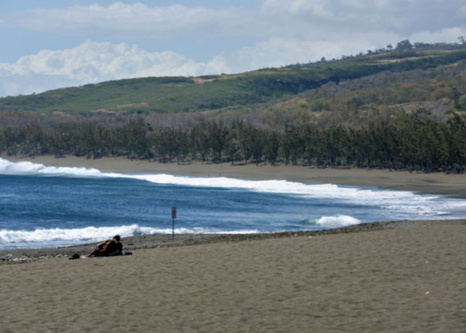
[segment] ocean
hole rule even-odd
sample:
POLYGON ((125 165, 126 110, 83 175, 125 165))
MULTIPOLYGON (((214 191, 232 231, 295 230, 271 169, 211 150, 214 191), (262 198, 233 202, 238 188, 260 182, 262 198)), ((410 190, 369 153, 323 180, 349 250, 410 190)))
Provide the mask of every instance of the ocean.
POLYGON ((466 200, 437 195, 429 195, 406 191, 383 190, 371 187, 338 186, 331 184, 307 184, 282 180, 263 181, 217 177, 204 178, 176 176, 165 174, 129 174, 107 173, 94 169, 63 167, 51 167, 29 162, 13 163, 0 158, 0 249, 41 248, 66 246, 103 240, 119 233, 123 237, 157 233, 172 234, 172 207, 176 205, 175 233, 253 233, 328 229, 368 222, 429 219, 457 219, 466 217, 466 200))

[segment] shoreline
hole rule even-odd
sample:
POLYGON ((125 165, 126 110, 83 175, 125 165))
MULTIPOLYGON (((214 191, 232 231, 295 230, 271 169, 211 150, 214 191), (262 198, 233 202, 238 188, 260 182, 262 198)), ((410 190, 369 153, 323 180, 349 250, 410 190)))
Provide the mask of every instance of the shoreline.
POLYGON ((386 189, 444 195, 466 199, 466 174, 454 174, 434 173, 430 174, 405 171, 393 171, 386 169, 362 169, 358 168, 346 169, 328 168, 322 169, 314 167, 275 165, 231 165, 230 163, 212 164, 197 162, 180 164, 174 163, 164 163, 142 160, 132 160, 120 157, 92 159, 82 157, 68 156, 64 158, 56 158, 51 156, 21 157, 7 156, 3 153, 0 157, 11 162, 27 161, 42 164, 46 166, 95 168, 103 172, 145 174, 159 174, 164 173, 178 176, 201 177, 221 177, 258 180, 284 180, 296 182, 320 184, 331 184, 347 186, 376 187, 382 189, 386 189))
MULTIPOLYGON (((164 332, 330 332, 463 332, 466 324, 464 238, 466 219, 456 220, 419 220, 365 223, 336 229, 258 234, 177 234, 173 242, 170 235, 155 234, 121 238, 124 252, 134 252, 131 256, 68 260, 75 253, 88 254, 96 243, 52 249, 0 250, 0 269, 2 276, 0 307, 4 310, 2 328, 9 332, 28 332, 32 326, 38 331, 51 332, 103 331, 128 332, 146 332, 155 329, 164 332)), ((463 196, 464 192, 458 190, 464 183, 464 175, 421 175, 393 172, 385 176, 374 170, 318 170, 295 167, 200 165, 178 166, 126 161, 90 161, 75 159, 31 159, 32 162, 58 166, 95 167, 105 172, 168 173, 197 177, 220 176, 248 179, 282 179, 304 182, 376 187, 463 196)))
MULTIPOLYGON (((233 243, 268 240, 274 240, 298 237, 315 237, 380 231, 406 227, 416 227, 434 225, 466 225, 466 220, 461 219, 457 220, 414 220, 369 222, 350 226, 320 230, 282 232, 270 233, 242 234, 176 234, 173 242, 170 234, 152 234, 126 237, 122 237, 123 248, 123 252, 131 252, 137 250, 192 246, 222 243, 233 243)), ((95 243, 88 243, 66 247, 29 249, 18 249, 0 250, 0 265, 5 264, 28 263, 40 260, 56 258, 67 258, 71 257, 75 254, 88 255, 98 242, 95 243)))
MULTIPOLYGON (((0 154, 0 157, 11 162, 20 162, 24 161, 57 167, 73 167, 94 168, 103 172, 145 174, 158 174, 163 173, 181 176, 198 177, 224 177, 257 180, 282 180, 322 184, 326 183, 347 186, 375 187, 383 189, 410 191, 428 194, 443 195, 466 199, 466 175, 456 175, 413 173, 405 171, 394 171, 374 169, 370 170, 360 169, 341 169, 331 168, 321 169, 298 166, 245 165, 191 163, 191 164, 162 163, 137 160, 133 161, 125 158, 113 158, 89 159, 70 156, 58 159, 51 156, 40 156, 32 158, 5 156, 0 154)), ((357 232, 368 229, 376 230, 405 223, 421 223, 418 221, 397 221, 393 222, 384 222, 366 223, 353 226, 325 230, 243 235, 219 234, 192 234, 176 235, 176 242, 171 242, 170 235, 146 235, 130 237, 125 245, 128 251, 143 248, 190 245, 226 241, 251 240, 255 239, 278 238, 280 234, 290 238, 288 234, 309 235, 333 234, 343 232, 357 232)), ((24 261, 32 261, 42 258, 61 256, 70 256, 75 253, 86 254, 92 249, 92 244, 81 244, 81 245, 59 248, 20 249, 0 250, 0 262, 24 261)), ((441 221, 447 223, 455 220, 428 220, 435 222, 441 221)))

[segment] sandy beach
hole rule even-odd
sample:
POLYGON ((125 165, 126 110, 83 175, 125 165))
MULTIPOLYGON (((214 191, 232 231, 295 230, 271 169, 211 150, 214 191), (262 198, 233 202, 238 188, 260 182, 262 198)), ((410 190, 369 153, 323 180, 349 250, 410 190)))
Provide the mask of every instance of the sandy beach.
POLYGON ((1 332, 177 332, 463 332, 466 325, 466 295, 464 243, 466 225, 464 221, 406 222, 391 223, 360 231, 317 235, 299 234, 273 238, 235 241, 226 239, 196 245, 153 248, 135 250, 132 256, 71 260, 61 257, 24 264, 0 264, 0 290, 1 332))
MULTIPOLYGON (((366 224, 328 231, 251 235, 178 235, 174 243, 165 235, 140 236, 122 239, 126 251, 132 251, 133 255, 120 257, 68 260, 71 253, 86 253, 92 248, 90 244, 72 248, 13 251, 0 251, 0 257, 31 258, 18 264, 11 261, 0 261, 0 293, 1 332, 197 332, 463 332, 466 325, 466 262, 464 251, 465 220, 452 221, 407 221, 366 224)), ((344 170, 278 166, 182 165, 112 159, 87 160, 70 157, 65 159, 40 158, 30 160, 47 165, 93 167, 104 171, 138 173, 165 173, 196 176, 220 176, 253 179, 286 179, 294 181, 382 187, 454 195, 465 197, 466 175, 421 174, 383 170, 344 170)), ((24 160, 2 157, 11 161, 24 160)))

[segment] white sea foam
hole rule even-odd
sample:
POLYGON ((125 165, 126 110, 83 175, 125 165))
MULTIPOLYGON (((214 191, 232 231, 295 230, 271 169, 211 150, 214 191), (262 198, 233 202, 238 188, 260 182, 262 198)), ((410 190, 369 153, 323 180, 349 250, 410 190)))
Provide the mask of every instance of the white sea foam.
POLYGON ((370 206, 382 206, 388 203, 391 205, 400 205, 407 202, 412 204, 419 203, 422 207, 428 202, 437 199, 439 196, 421 196, 409 191, 393 191, 387 190, 383 191, 370 188, 363 188, 344 186, 340 186, 332 184, 307 184, 282 180, 247 180, 221 177, 205 178, 198 178, 168 175, 167 174, 149 175, 126 175, 112 174, 111 177, 121 177, 144 180, 152 183, 200 187, 233 188, 265 193, 280 193, 314 199, 338 200, 356 204, 363 203, 370 206))
POLYGON ((361 221, 357 219, 350 216, 344 215, 339 215, 335 216, 324 216, 317 220, 316 224, 322 227, 329 228, 335 228, 347 226, 356 225, 361 223, 361 221))
MULTIPOLYGON (((418 202, 419 206, 426 207, 426 202, 436 200, 437 196, 420 196, 408 191, 381 191, 368 188, 348 187, 343 187, 332 184, 307 184, 282 180, 249 180, 219 177, 194 177, 176 176, 165 174, 146 174, 142 175, 111 173, 103 173, 96 169, 64 167, 51 167, 29 162, 21 162, 13 163, 0 158, 0 174, 29 175, 65 176, 82 177, 104 177, 136 179, 159 184, 199 187, 234 188, 265 193, 282 193, 290 195, 296 195, 313 199, 342 200, 352 203, 362 203, 377 206, 393 206, 402 205, 407 202, 414 204, 418 202)), ((428 212, 424 215, 435 215, 435 212, 428 212)))
POLYGON ((33 175, 64 176, 87 177, 106 177, 103 173, 96 169, 91 168, 75 167, 63 167, 45 166, 42 164, 34 163, 27 161, 15 162, 11 162, 7 160, 0 158, 0 174, 11 175, 33 175))
POLYGON ((334 199, 354 201, 363 201, 377 205, 387 201, 392 205, 394 205, 393 201, 402 203, 414 199, 423 201, 436 199, 436 196, 420 196, 408 191, 381 191, 368 188, 348 187, 344 187, 332 184, 307 184, 282 180, 250 180, 220 177, 196 177, 176 176, 165 174, 132 174, 104 173, 96 169, 65 167, 51 167, 29 162, 18 162, 14 163, 0 158, 0 174, 29 175, 67 176, 84 177, 104 177, 136 179, 159 184, 199 187, 234 188, 266 193, 282 193, 303 196, 310 198, 315 198, 334 199))
MULTIPOLYGON (((77 244, 97 242, 116 234, 126 237, 141 235, 156 234, 172 234, 172 228, 162 228, 142 227, 134 224, 132 225, 109 227, 89 227, 78 229, 62 229, 58 228, 50 229, 37 229, 32 231, 20 230, 0 230, 0 248, 28 247, 61 246, 77 244)), ((240 230, 232 232, 227 232, 210 228, 175 228, 175 234, 209 234, 224 233, 247 234, 260 232, 257 230, 240 230)))
MULTIPOLYGON (((334 200, 340 202, 357 205, 371 206, 394 212, 398 211, 409 212, 416 219, 416 215, 420 218, 426 217, 433 218, 453 212, 466 212, 466 200, 456 199, 433 195, 421 195, 408 191, 379 190, 374 188, 365 188, 345 186, 339 186, 332 184, 307 184, 282 180, 264 180, 260 181, 219 177, 196 177, 176 176, 165 174, 131 174, 105 173, 96 169, 65 167, 52 167, 30 162, 20 162, 14 163, 0 158, 0 174, 17 175, 34 175, 80 177, 105 177, 135 179, 160 184, 195 187, 232 188, 265 193, 277 193, 307 198, 311 200, 323 200, 330 203, 334 200)), ((324 219, 322 223, 329 225, 333 223, 336 227, 340 225, 341 217, 329 219, 324 219)))
POLYGON ((384 206, 385 209, 390 210, 409 212, 413 213, 420 216, 438 216, 446 214, 448 214, 448 212, 444 211, 442 211, 440 207, 437 206, 435 210, 430 207, 426 206, 412 205, 413 206, 405 205, 392 205, 390 206, 384 206))
POLYGON ((90 241, 99 240, 113 234, 119 234, 126 237, 138 234, 152 233, 151 228, 141 228, 137 225, 128 225, 130 226, 108 227, 103 227, 99 228, 93 227, 88 227, 80 229, 62 229, 58 228, 50 229, 37 229, 32 231, 20 230, 0 230, 0 244, 19 243, 39 243, 63 240, 61 241, 84 241, 82 240, 90 241))

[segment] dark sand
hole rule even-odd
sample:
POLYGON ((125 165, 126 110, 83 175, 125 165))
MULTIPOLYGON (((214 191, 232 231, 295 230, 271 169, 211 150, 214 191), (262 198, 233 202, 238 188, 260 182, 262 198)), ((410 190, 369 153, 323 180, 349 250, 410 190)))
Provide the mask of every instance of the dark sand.
MULTIPOLYGON (((176 246, 134 250, 133 256, 70 260, 64 257, 45 259, 26 264, 0 264, 0 294, 1 332, 280 332, 464 332, 466 325, 466 265, 464 240, 466 220, 454 221, 387 223, 364 232, 336 232, 326 235, 288 234, 281 237, 239 241, 227 238, 190 246, 176 246)), ((152 246, 151 241, 147 239, 137 245, 152 246)), ((132 240, 124 239, 125 245, 132 240)))

